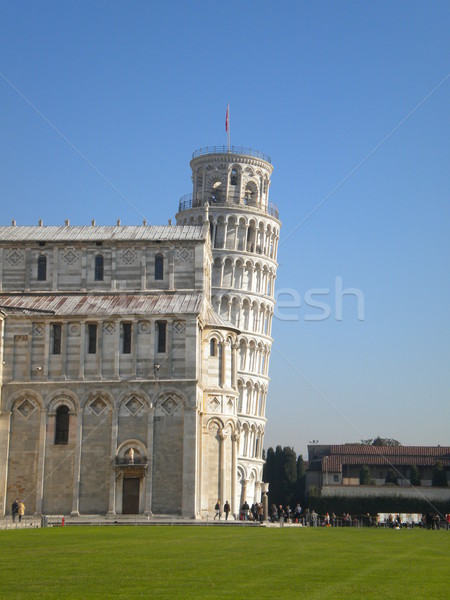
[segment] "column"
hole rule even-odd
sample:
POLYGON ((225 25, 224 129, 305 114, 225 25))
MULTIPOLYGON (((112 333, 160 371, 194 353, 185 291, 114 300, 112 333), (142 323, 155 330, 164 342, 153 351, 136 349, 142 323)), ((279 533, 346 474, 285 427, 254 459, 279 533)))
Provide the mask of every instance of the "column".
POLYGON ((131 377, 136 379, 137 373, 137 361, 138 339, 138 325, 137 321, 132 322, 131 329, 132 327, 131 336, 132 343, 131 346, 131 358, 132 364, 131 368, 132 370, 131 377))
POLYGON ((58 271, 59 267, 58 260, 58 247, 55 246, 53 250, 52 279, 52 290, 54 291, 58 289, 58 271))
POLYGON ((80 325, 80 354, 79 375, 79 379, 84 379, 84 368, 85 358, 86 344, 85 340, 86 336, 86 322, 81 320, 80 325))
POLYGON ((44 483, 45 457, 46 433, 46 425, 47 415, 46 411, 43 409, 41 410, 40 419, 39 446, 37 463, 36 492, 36 501, 35 514, 42 514, 43 491, 44 483))
POLYGON ((114 355, 113 370, 113 379, 120 379, 120 366, 119 362, 120 358, 120 323, 119 319, 114 321, 115 326, 115 330, 114 335, 111 336, 114 344, 113 351, 114 355))
POLYGON ((147 273, 146 270, 146 249, 144 249, 140 251, 141 255, 140 259, 141 265, 141 290, 145 290, 146 288, 147 273))
POLYGON ((235 343, 233 343, 231 347, 231 386, 234 388, 238 387, 237 386, 237 351, 239 346, 235 343))
POLYGON ((74 473, 71 516, 79 516, 79 501, 80 483, 82 442, 82 431, 83 409, 81 408, 77 410, 76 433, 76 445, 74 453, 74 473))
POLYGON ((239 433, 235 432, 231 437, 232 443, 232 462, 231 485, 231 511, 234 516, 238 512, 240 507, 236 507, 236 492, 237 470, 237 460, 239 437, 239 433))
POLYGON ((169 290, 173 290, 175 289, 174 278, 174 252, 173 250, 169 252, 168 260, 169 266, 168 280, 169 290))
POLYGON ((110 475, 109 498, 109 504, 107 516, 115 516, 116 512, 116 481, 115 462, 117 446, 118 426, 118 417, 119 413, 118 409, 114 408, 113 407, 111 433, 111 462, 110 475))
POLYGON ((226 500, 224 496, 225 492, 225 449, 227 434, 222 427, 218 432, 220 441, 219 469, 220 474, 219 487, 219 495, 222 506, 226 500))
POLYGON ((240 505, 239 508, 243 505, 246 499, 247 493, 247 487, 249 480, 247 479, 242 479, 241 484, 242 484, 241 491, 240 505))
POLYGON ((111 261, 111 289, 114 290, 116 289, 116 278, 117 256, 117 250, 114 246, 114 248, 112 248, 111 261))
POLYGON ((152 496, 153 474, 153 454, 154 456, 153 447, 154 425, 154 413, 155 411, 153 403, 151 403, 148 414, 147 425, 147 457, 148 465, 145 486, 146 484, 144 507, 144 515, 148 516, 152 516, 152 496))
POLYGON ((226 383, 226 343, 224 342, 220 342, 221 356, 221 387, 225 387, 226 383))
POLYGON ((96 366, 96 376, 101 379, 102 375, 103 350, 103 325, 104 325, 103 321, 99 321, 97 327, 97 343, 96 366))
POLYGON ((9 457, 10 424, 11 420, 11 412, 5 412, 0 412, 0 516, 4 516, 7 509, 6 501, 7 499, 7 477, 9 457))
POLYGON ((50 323, 47 322, 45 325, 44 340, 44 359, 42 367, 43 380, 47 380, 48 378, 49 359, 50 337, 50 323))
POLYGON ((65 322, 67 323, 62 323, 61 328, 61 346, 62 358, 61 356, 62 362, 62 379, 68 379, 67 372, 67 355, 68 343, 69 327, 69 323, 65 322))

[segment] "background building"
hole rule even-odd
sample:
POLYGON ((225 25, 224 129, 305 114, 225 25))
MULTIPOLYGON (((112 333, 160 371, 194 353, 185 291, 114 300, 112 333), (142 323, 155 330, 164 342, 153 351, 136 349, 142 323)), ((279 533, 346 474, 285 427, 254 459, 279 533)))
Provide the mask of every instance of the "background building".
POLYGON ((193 157, 194 193, 189 203, 181 202, 177 226, 155 227, 150 226, 80 227, 44 227, 0 227, 1 412, 0 417, 0 510, 6 515, 15 496, 23 498, 29 512, 85 514, 158 513, 200 517, 212 512, 216 500, 229 500, 235 513, 245 498, 250 503, 260 499, 270 336, 279 222, 267 199, 272 166, 269 159, 240 148, 238 153, 201 151, 193 157))
POLYGON ((423 498, 445 501, 450 499, 450 490, 447 486, 447 479, 450 472, 450 447, 436 446, 379 446, 360 444, 333 445, 311 444, 308 448, 308 467, 306 473, 306 482, 307 494, 313 486, 320 491, 321 496, 347 497, 378 496, 392 496, 417 497, 417 487, 423 498), (442 466, 442 476, 435 476, 442 466))

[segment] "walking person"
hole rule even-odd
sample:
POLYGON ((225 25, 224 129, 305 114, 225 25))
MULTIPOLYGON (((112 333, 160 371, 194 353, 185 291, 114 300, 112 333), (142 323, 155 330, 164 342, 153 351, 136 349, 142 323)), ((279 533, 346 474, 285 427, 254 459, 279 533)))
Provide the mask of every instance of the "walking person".
POLYGON ((217 502, 215 506, 215 508, 216 514, 215 512, 214 520, 218 517, 220 521, 221 517, 221 507, 220 500, 217 500, 217 502))
POLYGON ((18 499, 15 499, 11 507, 11 513, 13 522, 17 521, 16 520, 18 509, 19 504, 18 499))
POLYGON ((23 515, 24 517, 25 511, 25 506, 22 500, 18 503, 18 509, 17 511, 19 519, 19 524, 22 520, 23 515))
POLYGON ((227 521, 231 508, 229 503, 228 500, 227 500, 224 506, 225 518, 227 521))

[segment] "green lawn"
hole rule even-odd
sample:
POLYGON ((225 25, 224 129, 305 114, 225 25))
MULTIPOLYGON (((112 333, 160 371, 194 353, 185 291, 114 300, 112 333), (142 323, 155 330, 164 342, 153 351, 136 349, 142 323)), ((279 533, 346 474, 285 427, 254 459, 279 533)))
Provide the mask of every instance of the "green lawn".
POLYGON ((0 592, 2 598, 128 598, 141 597, 164 598, 304 598, 308 600, 336 598, 341 599, 448 599, 450 595, 450 531, 403 530, 213 527, 127 527, 74 527, 0 531, 0 592))

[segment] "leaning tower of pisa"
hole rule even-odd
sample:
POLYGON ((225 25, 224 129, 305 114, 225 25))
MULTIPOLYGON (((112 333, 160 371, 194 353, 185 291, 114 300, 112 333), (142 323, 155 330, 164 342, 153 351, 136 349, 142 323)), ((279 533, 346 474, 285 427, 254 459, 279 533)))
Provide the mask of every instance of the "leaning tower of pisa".
POLYGON ((238 416, 238 447, 237 482, 235 503, 260 501, 263 464, 262 455, 265 424, 265 410, 269 379, 269 361, 272 343, 271 328, 274 306, 274 288, 277 266, 277 252, 280 224, 277 206, 269 202, 270 177, 273 169, 270 157, 259 152, 244 148, 211 147, 195 151, 191 161, 193 185, 193 193, 181 198, 176 222, 181 225, 203 222, 205 215, 209 218, 213 259, 211 300, 214 310, 223 319, 232 323, 241 333, 238 339, 238 383, 239 389, 238 416))

